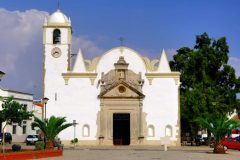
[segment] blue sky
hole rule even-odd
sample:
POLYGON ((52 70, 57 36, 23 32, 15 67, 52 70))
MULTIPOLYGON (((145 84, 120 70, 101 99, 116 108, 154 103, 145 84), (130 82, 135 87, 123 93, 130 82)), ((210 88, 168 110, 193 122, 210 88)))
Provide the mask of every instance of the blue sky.
MULTIPOLYGON (((146 55, 152 58, 158 58, 162 49, 165 48, 171 58, 174 51, 184 46, 193 47, 195 43, 195 36, 204 32, 208 33, 210 37, 218 38, 226 35, 230 50, 230 63, 236 68, 238 76, 240 72, 240 1, 236 0, 193 0, 136 0, 123 0, 119 1, 115 0, 59 0, 60 4, 60 8, 65 14, 71 18, 74 34, 75 48, 82 47, 84 52, 84 57, 90 58, 102 53, 109 49, 119 45, 118 38, 122 36, 125 40, 124 44, 136 50, 142 55, 146 55)), ((37 99, 41 94, 41 77, 42 35, 41 24, 42 26, 43 17, 54 12, 57 8, 58 4, 58 0, 42 0, 38 1, 28 0, 0 0, 0 8, 5 9, 0 12, 0 16, 4 14, 3 20, 9 25, 0 24, 0 29, 5 33, 12 30, 19 30, 29 23, 34 24, 36 29, 32 28, 22 36, 29 35, 25 40, 23 45, 19 45, 21 49, 16 49, 19 53, 11 50, 7 53, 0 52, 1 56, 10 57, 14 57, 15 61, 14 65, 6 65, 2 58, 2 66, 0 61, 0 69, 6 72, 7 74, 1 83, 3 87, 35 93, 37 99), (16 21, 21 21, 15 25, 16 28, 12 28, 16 21), (31 86, 20 85, 26 82, 31 86), (16 78, 20 76, 22 78, 16 82, 16 78), (30 20, 23 18, 18 17, 29 17, 30 20), (18 54, 17 59, 13 54, 18 54), (37 65, 31 69, 32 65, 37 65)), ((9 37, 5 34, 1 38, 6 41, 9 37)), ((5 43, 3 47, 13 45, 5 43)), ((14 38, 14 34, 10 37, 14 38)), ((6 47, 7 52, 9 47, 6 47)))

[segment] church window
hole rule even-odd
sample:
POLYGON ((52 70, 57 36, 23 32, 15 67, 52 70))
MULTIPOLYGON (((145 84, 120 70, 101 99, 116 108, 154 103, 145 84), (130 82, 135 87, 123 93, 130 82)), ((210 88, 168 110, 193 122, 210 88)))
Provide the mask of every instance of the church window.
POLYGON ((172 126, 171 125, 167 125, 165 129, 165 136, 171 137, 172 135, 172 126))
POLYGON ((84 126, 83 124, 82 133, 83 137, 89 137, 90 135, 90 129, 89 125, 85 124, 84 126))
POLYGON ((23 131, 22 129, 22 134, 26 134, 27 127, 28 126, 24 125, 22 127, 23 131))
POLYGON ((12 125, 12 134, 16 134, 17 130, 17 125, 12 125))
POLYGON ((53 32, 53 44, 59 44, 61 41, 61 33, 59 29, 55 29, 53 32))
POLYGON ((27 104, 23 104, 23 107, 24 111, 27 111, 27 104))
POLYGON ((26 134, 27 130, 27 121, 25 119, 22 123, 22 127, 23 131, 22 129, 22 134, 26 134))
POLYGON ((153 125, 149 125, 148 128, 148 136, 150 137, 154 137, 155 135, 155 130, 153 125))

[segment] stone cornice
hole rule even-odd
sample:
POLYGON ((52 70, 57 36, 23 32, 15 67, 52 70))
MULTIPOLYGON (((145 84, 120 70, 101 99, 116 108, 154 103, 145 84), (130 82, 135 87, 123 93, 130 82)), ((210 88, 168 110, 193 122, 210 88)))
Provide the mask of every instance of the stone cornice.
POLYGON ((62 73, 62 75, 65 81, 65 85, 68 85, 68 80, 71 78, 89 78, 91 80, 91 84, 93 85, 95 80, 97 76, 97 73, 88 73, 90 72, 78 73, 69 72, 65 73, 62 73))
POLYGON ((171 72, 169 73, 146 73, 146 75, 145 73, 146 77, 153 78, 179 78, 180 76, 180 72, 171 72))
POLYGON ((71 28, 72 30, 72 26, 68 24, 59 24, 55 23, 57 24, 50 23, 52 24, 44 25, 43 28, 71 28))
POLYGON ((180 83, 180 81, 179 83, 181 73, 179 72, 171 72, 169 73, 146 73, 145 75, 148 80, 149 80, 149 84, 151 85, 152 84, 152 80, 155 78, 174 78, 175 81, 178 86, 180 83))

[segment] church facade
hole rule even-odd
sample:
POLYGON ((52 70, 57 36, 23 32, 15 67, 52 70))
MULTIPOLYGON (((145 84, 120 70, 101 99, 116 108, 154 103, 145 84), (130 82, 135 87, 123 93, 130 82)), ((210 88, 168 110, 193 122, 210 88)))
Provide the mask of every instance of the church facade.
POLYGON ((47 117, 53 115, 66 117, 68 122, 73 122, 75 119, 77 123, 75 130, 71 127, 63 131, 59 136, 63 142, 68 142, 75 137, 78 138, 80 145, 161 145, 164 138, 168 137, 174 147, 180 144, 180 108, 179 99, 180 73, 171 71, 164 49, 161 54, 159 60, 151 60, 142 56, 134 50, 124 46, 114 48, 91 60, 84 59, 84 55, 80 48, 77 54, 76 60, 73 65, 71 60, 72 34, 72 28, 70 19, 65 16, 59 9, 51 15, 45 19, 43 29, 43 96, 50 99, 47 104, 47 117))

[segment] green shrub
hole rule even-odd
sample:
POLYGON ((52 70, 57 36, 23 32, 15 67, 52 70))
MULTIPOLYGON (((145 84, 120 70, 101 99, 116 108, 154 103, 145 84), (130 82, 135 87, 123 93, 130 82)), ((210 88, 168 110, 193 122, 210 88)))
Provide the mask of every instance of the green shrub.
POLYGON ((71 144, 74 144, 78 143, 78 138, 74 138, 76 139, 71 140, 71 144))
POLYGON ((43 141, 39 141, 35 143, 35 150, 43 150, 45 145, 44 146, 44 142, 43 141))
POLYGON ((21 149, 21 145, 17 144, 13 144, 12 147, 12 151, 15 152, 22 150, 21 149))

